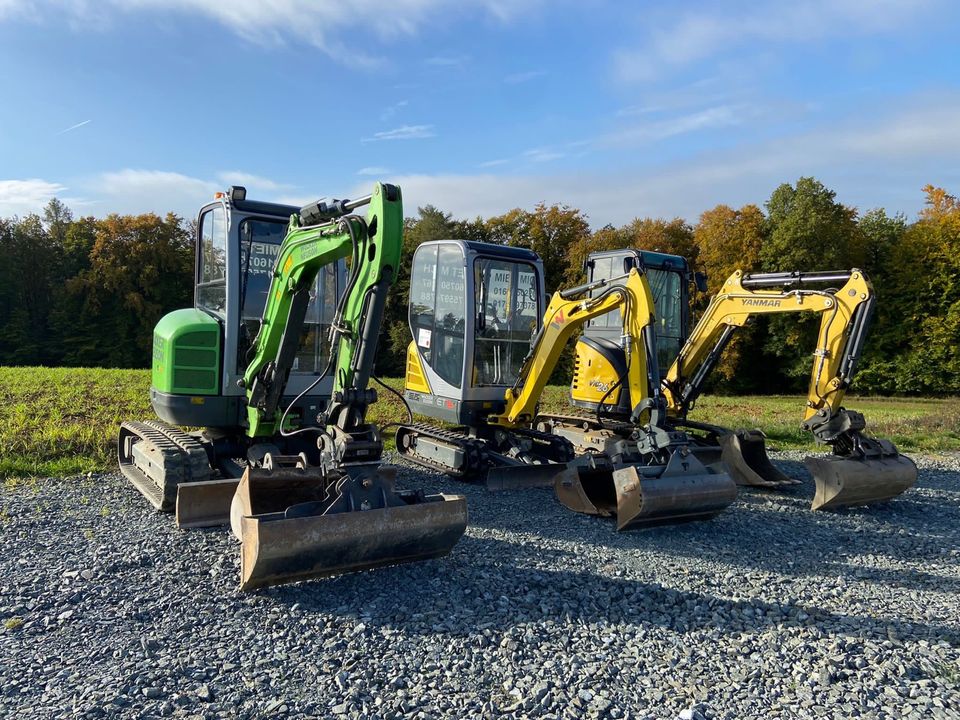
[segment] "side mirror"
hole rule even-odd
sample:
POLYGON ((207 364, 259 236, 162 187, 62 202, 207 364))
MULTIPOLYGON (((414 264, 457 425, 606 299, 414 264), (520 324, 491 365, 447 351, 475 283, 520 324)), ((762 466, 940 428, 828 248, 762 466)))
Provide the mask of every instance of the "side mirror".
POLYGON ((699 271, 694 272, 694 283, 698 291, 705 293, 708 292, 707 278, 708 280, 707 274, 699 271))

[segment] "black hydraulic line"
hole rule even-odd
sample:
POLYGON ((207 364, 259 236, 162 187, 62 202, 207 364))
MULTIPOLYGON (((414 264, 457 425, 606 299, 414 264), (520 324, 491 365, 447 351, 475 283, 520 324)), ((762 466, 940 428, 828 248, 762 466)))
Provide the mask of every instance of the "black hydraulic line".
POLYGON ((693 376, 683 389, 679 402, 680 406, 685 413, 690 404, 694 402, 702 391, 705 380, 722 354, 726 346, 736 330, 736 326, 726 325, 724 329, 713 348, 695 372, 693 376))
POLYGON ((854 311, 847 340, 843 350, 843 356, 840 373, 848 384, 852 379, 861 356, 868 332, 871 325, 875 308, 876 296, 871 296, 866 302, 859 305, 854 311))
POLYGON ((808 272, 790 271, 792 272, 758 273, 745 275, 741 280, 741 286, 745 288, 788 287, 810 284, 816 284, 830 282, 846 282, 851 276, 853 271, 834 271, 808 272))

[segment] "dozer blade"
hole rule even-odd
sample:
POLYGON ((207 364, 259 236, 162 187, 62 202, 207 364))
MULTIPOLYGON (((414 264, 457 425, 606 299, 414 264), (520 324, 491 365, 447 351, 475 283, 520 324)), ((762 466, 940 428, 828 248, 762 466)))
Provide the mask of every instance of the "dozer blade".
POLYGON ((675 452, 666 466, 642 466, 634 465, 613 469, 571 463, 555 484, 556 495, 563 505, 577 512, 617 518, 617 530, 656 524, 663 524, 711 517, 729 506, 736 498, 736 485, 728 474, 709 470, 694 455, 675 452))
POLYGON ((910 459, 902 455, 892 455, 873 458, 859 459, 832 455, 820 457, 806 457, 804 463, 812 474, 816 484, 816 491, 811 510, 835 509, 846 506, 867 504, 890 499, 899 495, 914 485, 918 475, 917 467, 910 459))
POLYGON ((351 474, 327 479, 316 469, 247 470, 239 484, 231 509, 231 527, 241 542, 241 590, 251 590, 272 585, 439 557, 448 554, 465 531, 467 521, 466 500, 460 495, 425 495, 416 491, 393 492, 391 472, 371 466, 350 469, 351 474))
POLYGON ((801 481, 789 477, 774 466, 767 455, 765 445, 765 437, 760 430, 736 430, 719 436, 722 450, 722 458, 727 470, 737 485, 770 488, 801 484, 801 481))
POLYGON ((231 503, 240 482, 239 477, 201 482, 179 484, 176 499, 176 523, 179 528, 194 528, 213 527, 230 523, 231 503))
POLYGON ((562 464, 521 464, 515 465, 493 467, 488 470, 485 483, 486 488, 491 491, 499 491, 529 488, 552 487, 560 473, 564 471, 566 466, 562 464))

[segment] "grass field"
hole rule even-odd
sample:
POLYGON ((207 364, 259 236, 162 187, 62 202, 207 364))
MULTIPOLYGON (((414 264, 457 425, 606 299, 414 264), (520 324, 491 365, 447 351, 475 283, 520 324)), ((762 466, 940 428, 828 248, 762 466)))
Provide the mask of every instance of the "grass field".
MULTIPOLYGON (((149 402, 149 370, 128 370, 21 367, 0 367, 0 479, 65 476, 115 467, 115 436, 121 420, 153 418, 149 402)), ((848 405, 865 413, 870 434, 891 439, 904 451, 960 450, 960 401, 956 399, 849 398, 848 405)), ((693 419, 731 427, 760 427, 767 433, 770 447, 780 449, 815 448, 808 435, 798 429, 804 401, 798 396, 760 396, 730 397, 710 396, 701 398, 693 419)), ((405 419, 404 407, 396 396, 381 390, 380 401, 371 410, 370 419, 381 424, 405 419)), ((567 388, 553 385, 547 389, 543 409, 547 411, 564 411, 567 388)), ((393 388, 402 389, 402 380, 392 379, 387 381, 393 388)))

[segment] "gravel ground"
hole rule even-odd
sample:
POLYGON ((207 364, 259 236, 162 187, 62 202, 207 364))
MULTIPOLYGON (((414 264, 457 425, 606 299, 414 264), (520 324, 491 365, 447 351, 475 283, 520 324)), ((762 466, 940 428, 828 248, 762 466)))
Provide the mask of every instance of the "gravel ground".
MULTIPOLYGON (((406 468, 399 484, 467 495, 472 523, 449 558, 239 595, 237 545, 226 531, 179 531, 115 474, 8 488, 0 496, 0 717, 481 717, 739 718, 754 717, 960 717, 960 456, 921 458, 919 485, 894 501, 869 508, 817 514, 808 511, 812 482, 784 496, 744 490, 732 508, 711 521, 617 534, 608 522, 567 512, 546 489, 494 494, 406 468)), ((790 474, 804 475, 796 454, 780 454, 777 461, 790 474)))

